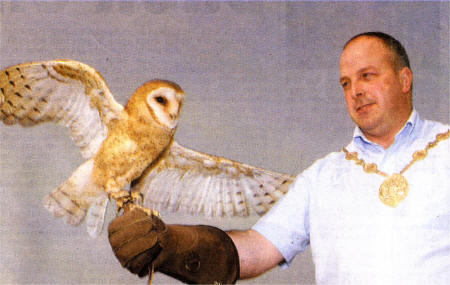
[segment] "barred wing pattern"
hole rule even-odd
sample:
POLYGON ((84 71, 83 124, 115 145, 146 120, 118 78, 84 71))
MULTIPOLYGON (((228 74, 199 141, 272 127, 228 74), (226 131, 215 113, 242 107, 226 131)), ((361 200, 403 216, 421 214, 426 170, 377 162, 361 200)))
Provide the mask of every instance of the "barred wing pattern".
POLYGON ((6 125, 19 124, 23 126, 32 126, 44 122, 54 122, 65 126, 70 129, 71 136, 75 143, 80 149, 83 157, 90 158, 97 152, 101 144, 107 135, 109 126, 112 120, 119 117, 123 107, 115 101, 101 75, 93 68, 80 62, 65 60, 54 60, 50 61, 27 63, 13 66, 3 70, 0 74, 0 118, 6 125))
POLYGON ((163 157, 158 161, 156 165, 152 165, 132 188, 131 192, 140 192, 143 197, 143 207, 159 210, 179 211, 194 214, 203 214, 210 217, 217 216, 247 216, 251 214, 251 208, 259 215, 264 213, 281 197, 286 193, 294 178, 289 175, 273 172, 219 157, 191 150, 181 146, 174 141, 163 157))
MULTIPOLYGON (((68 60, 54 60, 16 65, 0 71, 0 120, 7 124, 19 124, 23 126, 32 126, 45 122, 54 122, 68 127, 72 138, 87 161, 77 168, 71 177, 44 199, 44 206, 56 216, 64 216, 69 223, 76 225, 82 222, 89 208, 87 223, 91 233, 97 234, 103 221, 107 200, 106 196, 93 174, 96 165, 93 160, 107 158, 114 152, 116 145, 112 144, 111 149, 105 148, 100 157, 98 152, 103 142, 120 140, 121 136, 127 137, 127 129, 118 131, 117 126, 125 126, 131 115, 140 116, 124 112, 123 106, 116 102, 100 74, 90 66, 79 62, 68 60)), ((288 175, 272 172, 223 158, 202 153, 185 148, 172 140, 163 153, 155 153, 156 160, 151 162, 137 183, 132 183, 131 191, 142 194, 144 207, 159 210, 181 211, 209 216, 249 216, 253 211, 259 214, 265 213, 288 189, 294 178, 288 175)), ((138 154, 131 148, 129 155, 124 155, 103 167, 121 170, 116 173, 126 173, 131 169, 121 169, 123 162, 138 154)), ((152 141, 156 145, 161 141, 158 133, 146 133, 137 143, 152 141)), ((147 98, 141 102, 136 99, 133 104, 147 104, 147 98)), ((155 150, 146 148, 146 152, 155 150)), ((140 96, 140 92, 133 95, 140 96)))

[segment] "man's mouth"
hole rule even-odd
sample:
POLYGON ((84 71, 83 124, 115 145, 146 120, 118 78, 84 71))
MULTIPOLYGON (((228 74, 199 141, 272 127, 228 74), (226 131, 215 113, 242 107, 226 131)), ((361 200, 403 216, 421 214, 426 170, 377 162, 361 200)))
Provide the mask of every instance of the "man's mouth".
POLYGON ((356 108, 356 112, 358 113, 362 113, 367 111, 375 104, 373 103, 367 103, 362 105, 361 105, 356 108))

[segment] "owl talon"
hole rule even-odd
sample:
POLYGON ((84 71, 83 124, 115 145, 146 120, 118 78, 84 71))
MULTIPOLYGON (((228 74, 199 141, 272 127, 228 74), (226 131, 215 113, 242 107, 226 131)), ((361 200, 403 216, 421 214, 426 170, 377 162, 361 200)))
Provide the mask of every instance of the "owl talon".
POLYGON ((138 209, 143 211, 144 212, 149 216, 154 216, 160 218, 162 218, 159 212, 155 210, 149 209, 139 205, 135 204, 130 204, 129 206, 130 210, 138 209))
POLYGON ((128 191, 124 190, 119 190, 121 191, 113 192, 108 193, 109 197, 117 201, 118 200, 129 200, 130 198, 130 193, 128 191))
POLYGON ((131 194, 131 198, 134 204, 141 205, 143 204, 144 200, 143 194, 140 192, 132 192, 131 194))
POLYGON ((126 204, 132 203, 132 198, 129 192, 125 190, 121 190, 121 191, 109 193, 108 194, 110 201, 111 199, 115 200, 117 208, 116 212, 119 214, 126 204))
POLYGON ((152 213, 152 215, 157 217, 161 219, 162 219, 162 217, 160 213, 161 212, 159 212, 156 210, 150 210, 152 213))

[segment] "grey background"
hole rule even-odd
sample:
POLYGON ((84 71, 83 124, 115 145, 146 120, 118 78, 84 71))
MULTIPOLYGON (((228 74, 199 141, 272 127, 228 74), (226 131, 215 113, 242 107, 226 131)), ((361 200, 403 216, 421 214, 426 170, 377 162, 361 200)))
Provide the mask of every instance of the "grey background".
MULTIPOLYGON (((119 102, 124 103, 139 85, 152 78, 164 78, 180 83, 187 96, 176 138, 183 145, 205 152, 222 156, 277 171, 296 174, 327 153, 339 150, 349 142, 354 127, 346 112, 343 94, 338 83, 339 74, 338 63, 342 46, 354 34, 371 30, 380 30, 391 34, 402 42, 409 53, 415 78, 415 105, 422 117, 449 123, 449 2, 416 2, 400 3, 384 2, 306 3, 302 2, 226 3, 222 2, 172 3, 95 2, 81 3, 22 3, 0 2, 0 68, 23 62, 61 58, 75 59, 91 65, 103 75, 119 102)), ((142 284, 146 282, 123 270, 111 252, 105 233, 97 240, 89 239, 84 226, 73 228, 52 217, 41 205, 42 198, 70 175, 83 160, 64 128, 51 124, 25 129, 18 126, 7 127, 0 123, 0 282, 17 284, 36 283, 97 283, 101 284, 130 283, 142 284)), ((275 269, 259 278, 238 282, 242 284, 281 283, 309 284, 314 282, 314 273, 310 252, 297 256, 289 270, 275 269)), ((168 223, 208 223, 225 229, 250 227, 257 219, 207 220, 202 218, 162 213, 168 223)), ((175 279, 157 274, 153 284, 178 283, 175 279)), ((111 210, 107 219, 114 217, 111 210)))

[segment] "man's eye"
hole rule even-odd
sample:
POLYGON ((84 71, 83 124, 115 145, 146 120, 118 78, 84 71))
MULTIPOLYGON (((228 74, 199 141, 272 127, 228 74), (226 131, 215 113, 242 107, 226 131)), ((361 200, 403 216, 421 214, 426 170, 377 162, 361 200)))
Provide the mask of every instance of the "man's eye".
POLYGON ((370 78, 373 74, 371 73, 363 73, 362 76, 364 79, 370 78))

